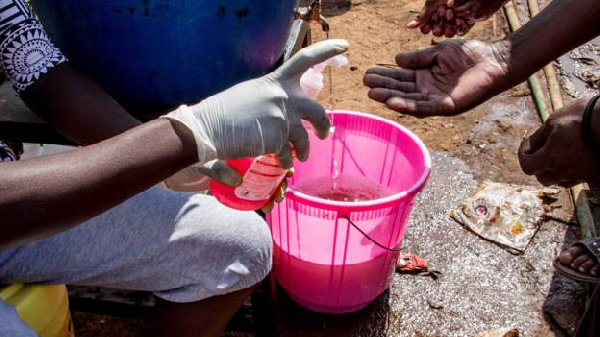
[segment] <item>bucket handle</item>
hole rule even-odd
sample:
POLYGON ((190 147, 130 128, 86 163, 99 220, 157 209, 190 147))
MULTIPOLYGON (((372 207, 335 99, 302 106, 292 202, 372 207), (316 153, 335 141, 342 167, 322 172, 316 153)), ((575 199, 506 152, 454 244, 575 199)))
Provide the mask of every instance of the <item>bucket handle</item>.
POLYGON ((357 226, 353 221, 352 222, 348 216, 349 215, 343 215, 343 219, 344 217, 348 222, 351 225, 357 230, 366 238, 377 246, 387 251, 394 252, 402 252, 401 248, 389 248, 384 245, 383 245, 371 237, 357 226))

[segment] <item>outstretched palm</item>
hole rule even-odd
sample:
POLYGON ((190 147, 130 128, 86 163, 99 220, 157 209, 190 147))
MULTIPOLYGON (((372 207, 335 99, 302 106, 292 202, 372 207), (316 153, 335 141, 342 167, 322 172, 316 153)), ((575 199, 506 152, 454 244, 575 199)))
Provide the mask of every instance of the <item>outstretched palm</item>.
POLYGON ((410 53, 405 53, 397 55, 396 59, 399 69, 382 68, 373 68, 368 70, 364 80, 365 84, 370 87, 369 97, 377 101, 384 103, 390 108, 399 112, 420 117, 435 115, 452 115, 464 112, 483 102, 504 89, 505 68, 491 45, 475 40, 451 40, 430 48, 410 53))

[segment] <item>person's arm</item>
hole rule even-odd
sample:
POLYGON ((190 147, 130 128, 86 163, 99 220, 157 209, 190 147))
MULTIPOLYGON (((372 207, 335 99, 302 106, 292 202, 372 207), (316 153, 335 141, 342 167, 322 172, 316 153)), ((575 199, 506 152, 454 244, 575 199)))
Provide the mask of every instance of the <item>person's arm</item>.
POLYGON ((52 42, 42 26, 36 19, 24 0, 0 0, 0 67, 26 104, 35 112, 50 123, 55 129, 78 144, 82 145, 94 143, 114 136, 139 124, 137 120, 130 115, 96 83, 72 67, 62 53, 52 42))
MULTIPOLYGON (((583 132, 583 115, 590 98, 581 98, 552 114, 546 122, 534 133, 523 141, 519 149, 518 155, 520 164, 524 172, 529 175, 535 175, 539 182, 545 185, 560 185, 564 187, 569 187, 582 182, 596 184, 600 183, 600 159, 587 144, 583 132)), ((600 105, 596 104, 591 117, 589 129, 592 141, 596 148, 600 148, 600 105)))
POLYGON ((77 144, 82 145, 92 144, 115 136, 142 123, 133 117, 95 82, 84 74, 78 71, 67 61, 57 66, 50 69, 47 73, 21 93, 21 97, 28 107, 54 127, 57 131, 77 144))
POLYGON ((192 106, 182 106, 160 119, 143 124, 105 141, 64 153, 14 162, 0 163, 0 232, 0 248, 59 232, 97 215, 182 169, 195 163, 202 164, 219 159, 233 159, 271 154, 276 154, 283 169, 291 167, 293 145, 299 160, 306 161, 309 149, 308 135, 301 123, 303 119, 311 122, 318 136, 324 139, 328 134, 330 123, 322 106, 304 95, 300 86, 300 77, 309 68, 345 51, 349 46, 344 40, 327 40, 304 49, 274 72, 257 79, 246 81, 192 106))
POLYGON ((198 158, 194 138, 189 130, 178 122, 161 119, 147 123, 103 142, 60 154, 0 164, 0 214, 2 214, 0 247, 12 246, 33 239, 42 237, 59 232, 105 211, 173 174, 178 170, 197 162, 198 158))
POLYGON ((600 1, 592 0, 554 0, 550 5, 521 29, 503 40, 491 44, 475 40, 449 40, 429 48, 412 52, 397 54, 396 61, 400 69, 372 68, 367 71, 364 80, 365 84, 370 87, 369 97, 385 104, 390 108, 399 112, 420 117, 435 115, 455 115, 469 110, 498 94, 524 81, 528 76, 571 49, 584 43, 599 34, 600 1))
POLYGON ((600 34, 600 1, 594 0, 554 0, 541 12, 519 30, 509 35, 507 39, 494 44, 507 69, 507 86, 511 87, 523 81, 531 74, 570 50, 583 44, 600 34))

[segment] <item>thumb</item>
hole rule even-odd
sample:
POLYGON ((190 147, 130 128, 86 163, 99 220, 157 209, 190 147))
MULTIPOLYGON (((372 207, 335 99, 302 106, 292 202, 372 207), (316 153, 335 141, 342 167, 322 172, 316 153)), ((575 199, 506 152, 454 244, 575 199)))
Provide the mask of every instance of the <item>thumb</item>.
POLYGON ((550 123, 546 122, 537 130, 531 135, 524 140, 523 141, 519 151, 525 154, 531 154, 537 151, 543 147, 546 143, 551 133, 552 129, 550 123))
POLYGON ((202 174, 229 186, 234 187, 241 185, 242 181, 242 176, 234 169, 221 160, 214 160, 205 163, 201 166, 195 166, 194 168, 198 170, 202 174))
POLYGON ((532 175, 547 166, 546 156, 548 152, 543 148, 546 145, 551 134, 552 128, 549 123, 546 123, 533 134, 522 142, 518 152, 518 157, 520 165, 525 174, 532 175))
POLYGON ((436 46, 428 48, 414 51, 414 52, 405 53, 401 53, 396 56, 396 62, 401 68, 412 69, 419 69, 428 67, 432 65, 435 61, 439 52, 436 46))
POLYGON ((349 43, 345 40, 341 39, 333 39, 319 42, 301 50, 279 68, 276 72, 283 77, 290 77, 296 75, 301 76, 306 71, 313 66, 326 61, 331 58, 346 51, 349 47, 349 43))

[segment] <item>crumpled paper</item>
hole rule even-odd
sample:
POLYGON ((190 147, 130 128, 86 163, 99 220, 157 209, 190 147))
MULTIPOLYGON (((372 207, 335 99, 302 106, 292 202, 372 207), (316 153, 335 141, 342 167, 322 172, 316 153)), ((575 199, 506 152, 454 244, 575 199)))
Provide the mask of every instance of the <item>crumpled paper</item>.
POLYGON ((459 205, 457 209, 451 211, 452 218, 479 236, 502 246, 514 254, 522 254, 529 243, 539 228, 549 207, 544 205, 544 201, 554 200, 561 190, 549 188, 542 189, 526 186, 504 184, 485 181, 472 196, 459 205))

